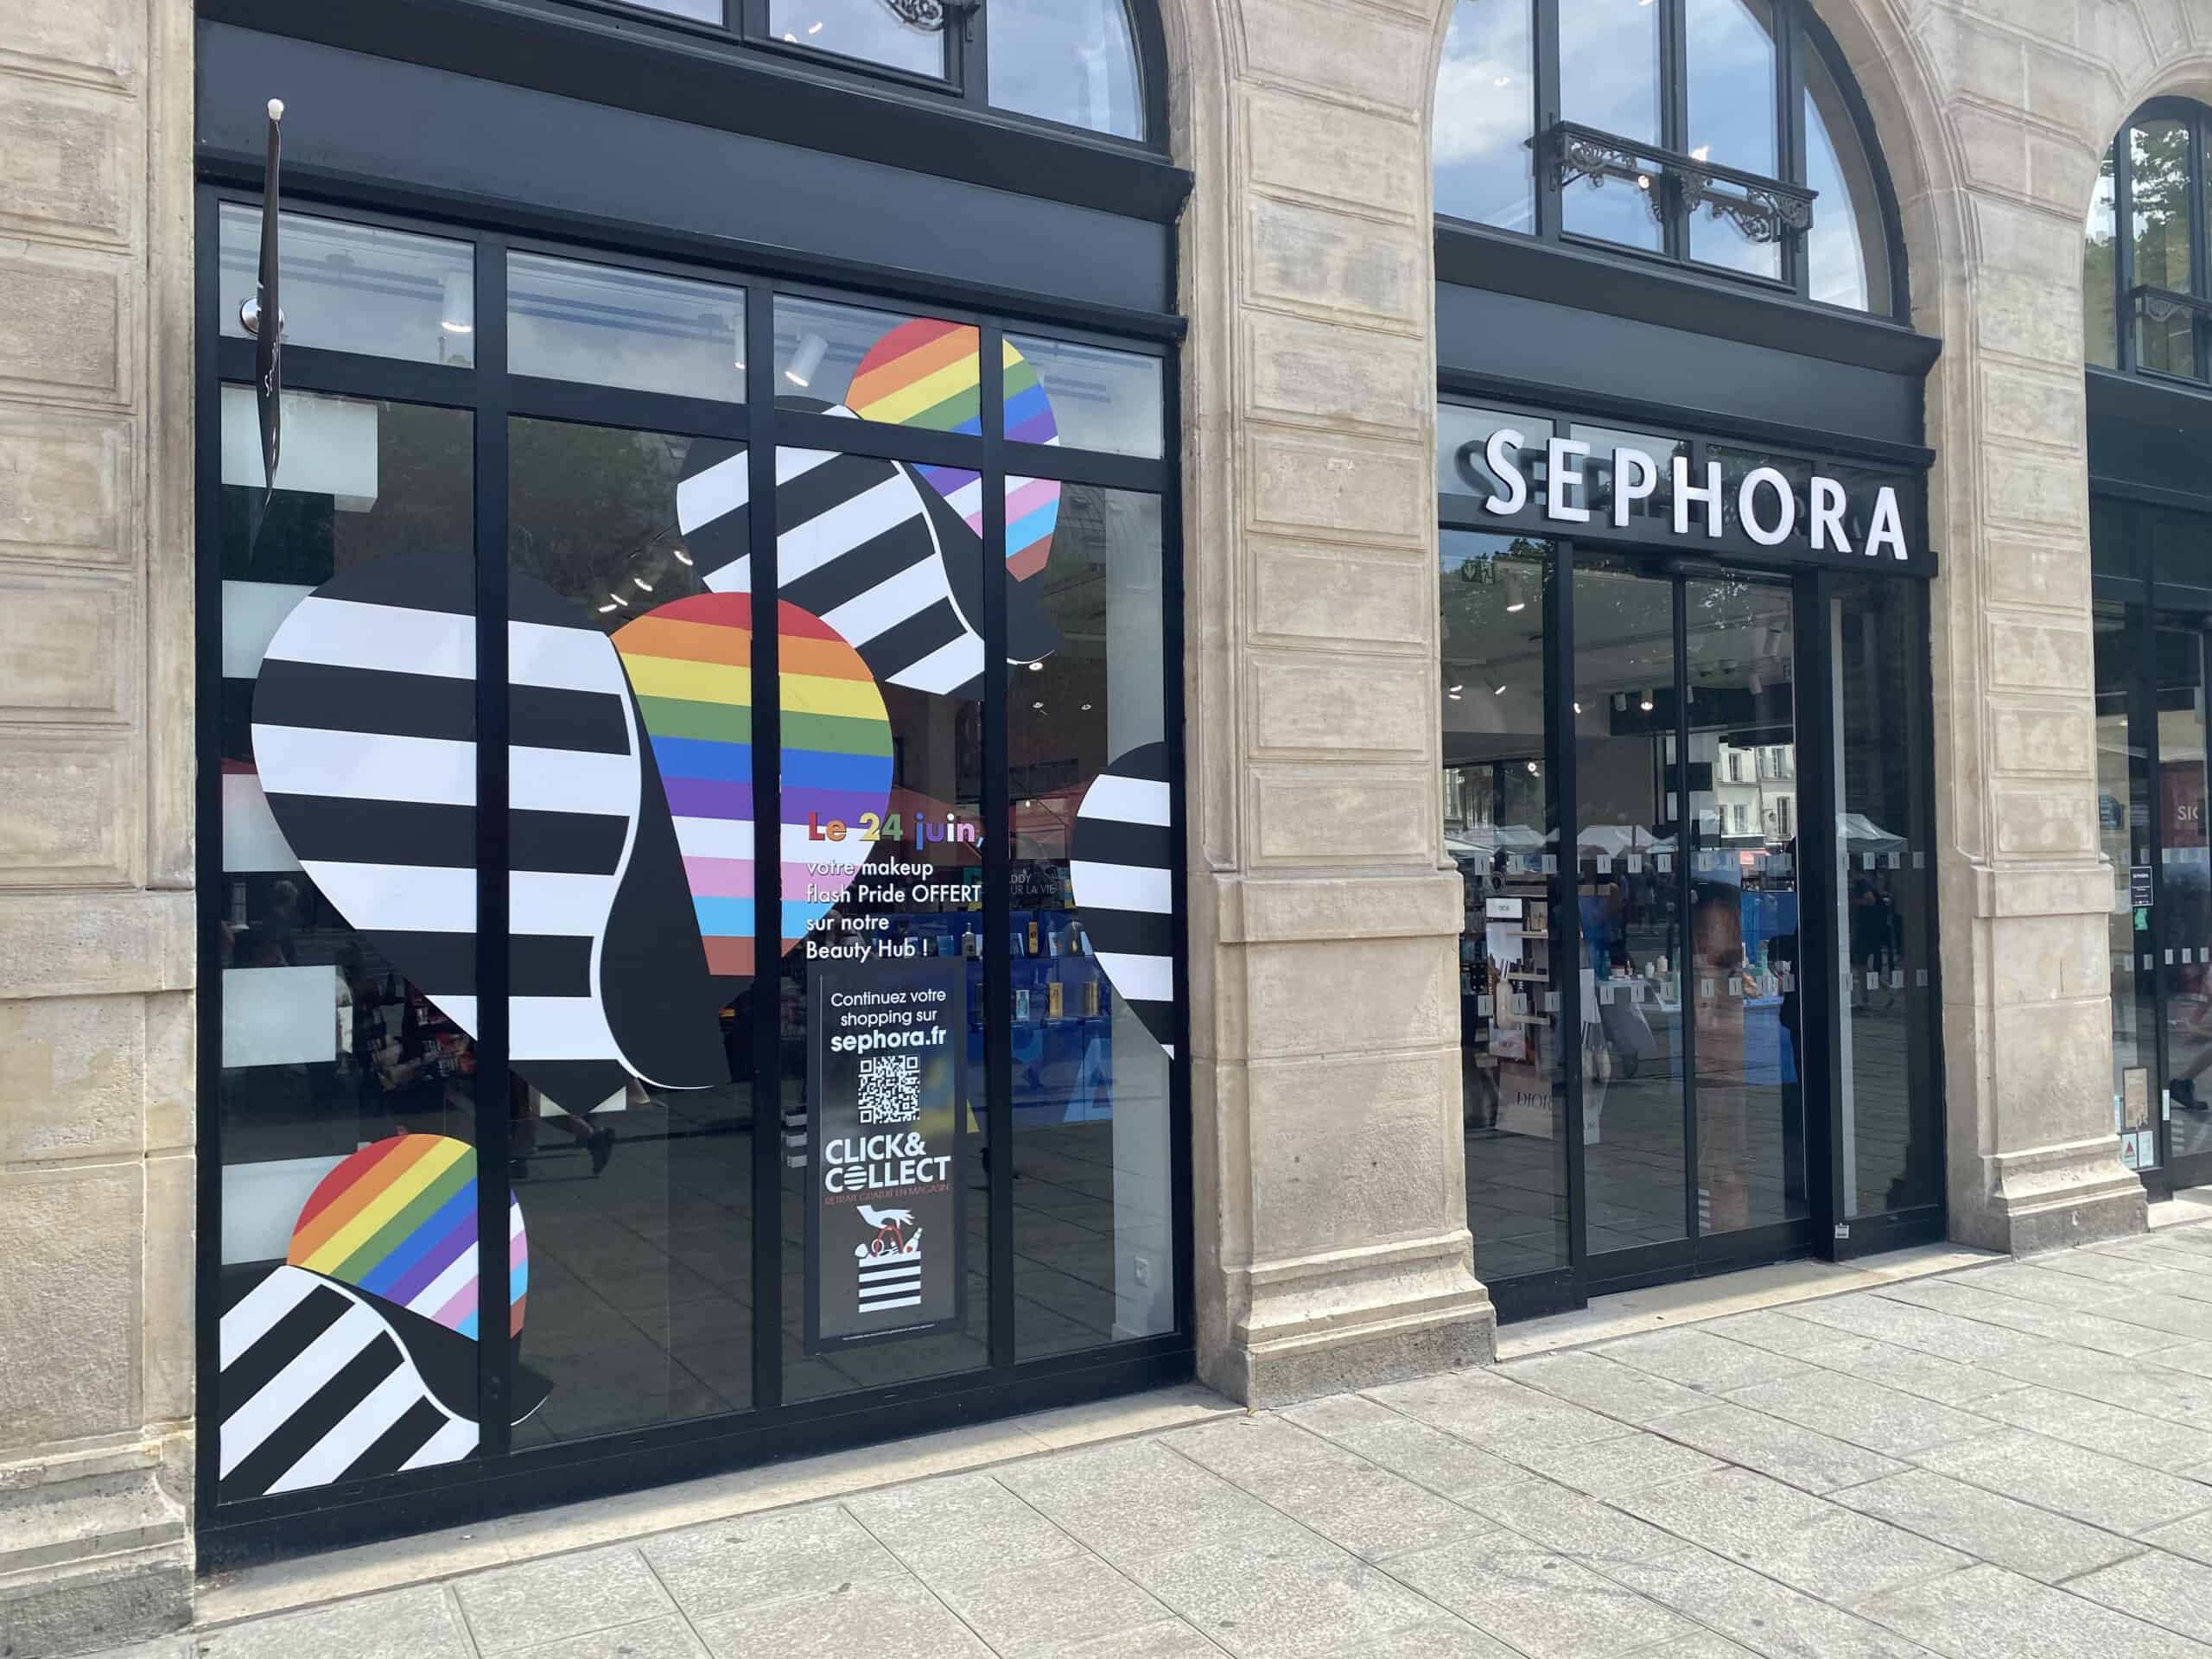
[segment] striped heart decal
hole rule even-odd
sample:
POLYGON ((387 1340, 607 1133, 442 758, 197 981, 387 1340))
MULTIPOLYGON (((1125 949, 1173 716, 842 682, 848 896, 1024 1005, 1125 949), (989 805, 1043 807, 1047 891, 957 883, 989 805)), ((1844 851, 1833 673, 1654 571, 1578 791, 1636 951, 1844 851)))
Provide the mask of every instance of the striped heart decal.
POLYGON ((1072 835, 1071 879, 1075 902, 1103 975, 1145 1027, 1172 1057, 1174 1052, 1176 996, 1173 900, 1173 838, 1166 744, 1155 741, 1120 756, 1090 784, 1078 808, 1072 835))

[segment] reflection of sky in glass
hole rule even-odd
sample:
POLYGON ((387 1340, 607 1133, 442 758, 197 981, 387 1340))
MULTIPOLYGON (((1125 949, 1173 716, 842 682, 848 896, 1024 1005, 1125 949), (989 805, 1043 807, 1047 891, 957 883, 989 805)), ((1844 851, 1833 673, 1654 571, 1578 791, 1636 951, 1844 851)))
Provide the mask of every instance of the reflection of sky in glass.
MULTIPOLYGON (((1771 176, 1777 161, 1774 98, 1775 58, 1770 13, 1762 0, 1688 0, 1688 149, 1696 156, 1771 176)), ((1779 245, 1751 243, 1730 223, 1699 208, 1690 220, 1690 256, 1697 261, 1772 277, 1780 276, 1779 245)))
POLYGON ((1813 207, 1814 222, 1806 241, 1810 298, 1862 311, 1887 298, 1888 277, 1885 247, 1871 176, 1848 113, 1825 64, 1816 51, 1804 54, 1807 184, 1818 194, 1813 207))
POLYGON ((1437 213, 1525 232, 1534 230, 1532 158, 1527 145, 1534 123, 1529 0, 1458 0, 1449 28, 1437 83, 1432 149, 1437 213))
POLYGON ((1126 137, 1141 137, 1136 56, 1122 0, 998 0, 992 5, 988 47, 989 98, 993 106, 1126 137))
POLYGON ((944 69, 944 34, 906 24, 877 0, 771 0, 770 30, 779 40, 929 75, 942 76, 944 69))
MULTIPOLYGON (((1561 111, 1563 118, 1648 144, 1660 143, 1660 6, 1653 0, 1560 0, 1561 111)), ((1645 193, 1614 179, 1593 188, 1586 181, 1569 186, 1562 200, 1562 226, 1567 231, 1633 247, 1656 251, 1663 238, 1645 193)))

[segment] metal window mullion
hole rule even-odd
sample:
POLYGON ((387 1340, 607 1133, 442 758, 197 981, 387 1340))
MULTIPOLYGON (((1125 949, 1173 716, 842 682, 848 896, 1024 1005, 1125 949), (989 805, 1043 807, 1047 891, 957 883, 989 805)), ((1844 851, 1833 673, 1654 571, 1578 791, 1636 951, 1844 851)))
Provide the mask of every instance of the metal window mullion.
MULTIPOLYGON (((1176 1051, 1170 1066, 1171 1211, 1177 1278, 1175 1299, 1178 1332, 1195 1332, 1193 1161, 1192 1114, 1192 1033, 1189 938, 1190 912, 1186 796, 1183 527, 1180 486, 1172 480, 1161 493, 1162 652, 1171 807, 1174 982, 1176 988, 1176 1051)), ((1171 456, 1179 452, 1180 353, 1170 353, 1163 368, 1163 415, 1171 456)))
MULTIPOLYGON (((1808 140, 1806 137, 1804 55, 1814 48, 1802 23, 1796 0, 1776 0, 1772 14, 1775 20, 1778 100, 1777 173, 1786 181, 1809 188, 1808 140)), ((1781 245, 1784 262, 1783 276, 1801 298, 1809 297, 1809 232, 1786 232, 1781 245)), ((1812 209, 1816 219, 1821 209, 1816 200, 1812 209)))
POLYGON ((510 432, 506 405, 506 261, 504 238, 486 235, 477 240, 474 257, 475 332, 473 336, 479 394, 473 425, 476 627, 475 731, 477 863, 476 873, 475 1104, 478 1210, 479 1449, 485 1458, 501 1458, 511 1447, 513 1349, 510 1335, 511 1077, 510 774, 508 671, 510 432))
POLYGON ((979 109, 988 106, 988 57, 990 6, 980 3, 963 17, 947 6, 945 30, 948 48, 946 71, 950 84, 958 89, 964 103, 979 109))
MULTIPOLYGON (((2190 282, 2188 292, 2200 299, 2212 295, 2212 283, 2207 274, 2208 239, 2204 200, 2206 127, 2201 118, 2192 112, 2187 121, 2188 185, 2187 219, 2190 234, 2190 282)), ((2191 374, 2200 380, 2207 378, 2206 348, 2208 342, 2207 318, 2202 312, 2191 310, 2190 322, 2191 339, 2191 374)))
POLYGON ((781 925, 780 680, 777 516, 774 302, 772 284, 756 281, 747 285, 745 312, 748 499, 747 525, 753 626, 751 681, 754 847, 755 968, 748 998, 753 1065, 752 1126, 753 1405, 759 1411, 782 1405, 784 1093, 780 1012, 782 988, 781 925))
MULTIPOLYGON (((1586 1151, 1584 1142, 1579 963, 1561 942, 1580 938, 1578 797, 1575 766, 1574 545, 1563 538, 1554 543, 1550 560, 1553 592, 1546 619, 1544 650, 1547 715, 1548 816, 1559 852, 1552 892, 1553 986, 1560 996, 1559 1055, 1566 1105, 1565 1131, 1568 1262, 1577 1301, 1586 1296, 1587 1243, 1586 1151)), ((1503 800, 1502 785, 1493 785, 1493 801, 1503 800)))
POLYGON ((1551 136, 1563 108, 1560 60, 1559 0, 1535 0, 1532 47, 1538 115, 1536 129, 1537 143, 1532 157, 1535 171, 1534 200, 1537 213, 1536 233, 1541 239, 1558 242, 1563 220, 1562 198, 1551 136))
MULTIPOLYGON (((2155 613, 2148 601, 2129 606, 2141 671, 2133 676, 2130 690, 2129 747, 2142 753, 2145 797, 2146 856, 2152 870, 2153 904, 2150 927, 2142 936, 2131 935, 2131 947, 2150 956, 2152 1046, 2159 1102, 2154 1108, 2155 1139, 2164 1159, 2169 1134, 2163 1103, 2171 1078, 2167 1035, 2165 979, 2160 966, 2165 905, 2169 896, 2163 849, 2163 815, 2157 806, 2161 798, 2163 759, 2158 744, 2157 630, 2155 613)), ((2155 592, 2156 566, 2149 571, 2148 590, 2155 592)), ((2142 1008, 2139 976, 2138 1009, 2142 1008)))
POLYGON ((1798 1057, 1801 1135, 1807 1160, 1804 1185, 1814 1204, 1815 1249, 1832 1260, 1851 1217, 1845 1198, 1844 1161, 1853 1151, 1843 1144, 1841 993, 1847 988, 1839 969, 1840 887, 1836 825, 1844 804, 1837 778, 1843 751, 1836 643, 1832 624, 1839 598, 1834 573, 1816 569, 1801 574, 1791 592, 1797 698, 1793 737, 1796 753, 1817 756, 1815 765, 1799 766, 1796 866, 1798 914, 1797 1027, 1805 1052, 1798 1057), (1816 1117, 1825 1132, 1815 1136, 1816 1117))
MULTIPOLYGON (((1663 0, 1660 20, 1661 35, 1659 80, 1662 149, 1687 155, 1689 118, 1688 81, 1687 0, 1663 0)), ((1682 179, 1670 172, 1664 175, 1666 219, 1663 226, 1662 249, 1669 257, 1680 263, 1689 258, 1691 207, 1682 179)))
POLYGON ((1687 577, 1670 579, 1676 752, 1678 944, 1681 991, 1679 1000, 1682 1056, 1681 1102, 1683 1134, 1685 1236, 1694 1247, 1700 1237, 1695 1027, 1699 982, 1695 970, 1694 909, 1698 829, 1692 800, 1688 718, 1687 645, 1687 577))
POLYGON ((994 1369, 1010 1367, 1015 1361, 1013 1183, 1014 1173, 1011 1093, 1013 1003, 1010 950, 1011 790, 1008 774, 1005 481, 1001 452, 1004 428, 1003 329, 993 323, 980 329, 979 415, 982 442, 982 598, 983 648, 981 805, 984 825, 984 1014, 988 1205, 988 1349, 994 1369))

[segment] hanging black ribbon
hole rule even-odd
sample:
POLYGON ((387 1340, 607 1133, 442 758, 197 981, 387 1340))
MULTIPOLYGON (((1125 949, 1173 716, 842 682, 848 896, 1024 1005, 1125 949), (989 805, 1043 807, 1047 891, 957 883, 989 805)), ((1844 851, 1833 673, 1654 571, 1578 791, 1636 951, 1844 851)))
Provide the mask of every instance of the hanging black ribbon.
POLYGON ((269 102, 264 205, 254 316, 250 326, 256 337, 256 399, 265 480, 264 513, 273 500, 282 442, 282 354, 283 318, 280 302, 279 184, 283 103, 274 99, 269 102))

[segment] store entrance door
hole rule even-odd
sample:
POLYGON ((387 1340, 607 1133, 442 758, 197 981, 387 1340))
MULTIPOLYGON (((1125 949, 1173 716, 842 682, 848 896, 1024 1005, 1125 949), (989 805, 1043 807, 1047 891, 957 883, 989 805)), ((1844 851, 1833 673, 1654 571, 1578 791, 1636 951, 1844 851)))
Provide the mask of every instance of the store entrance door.
POLYGON ((1571 702, 1576 918, 1579 924, 1581 1251, 1592 1289, 1630 1284, 1802 1248, 1810 1241, 1802 969, 1814 957, 1801 931, 1796 621, 1789 585, 1735 572, 1592 555, 1575 561, 1571 702))
POLYGON ((2114 1047, 2114 1122, 2125 1162, 2161 1192, 2212 1181, 2212 845, 2208 845, 2208 661, 2212 659, 2212 618, 2150 610, 2141 604, 2101 603, 2095 614, 2100 830, 2113 873, 2113 899, 2108 927, 2114 1047))

